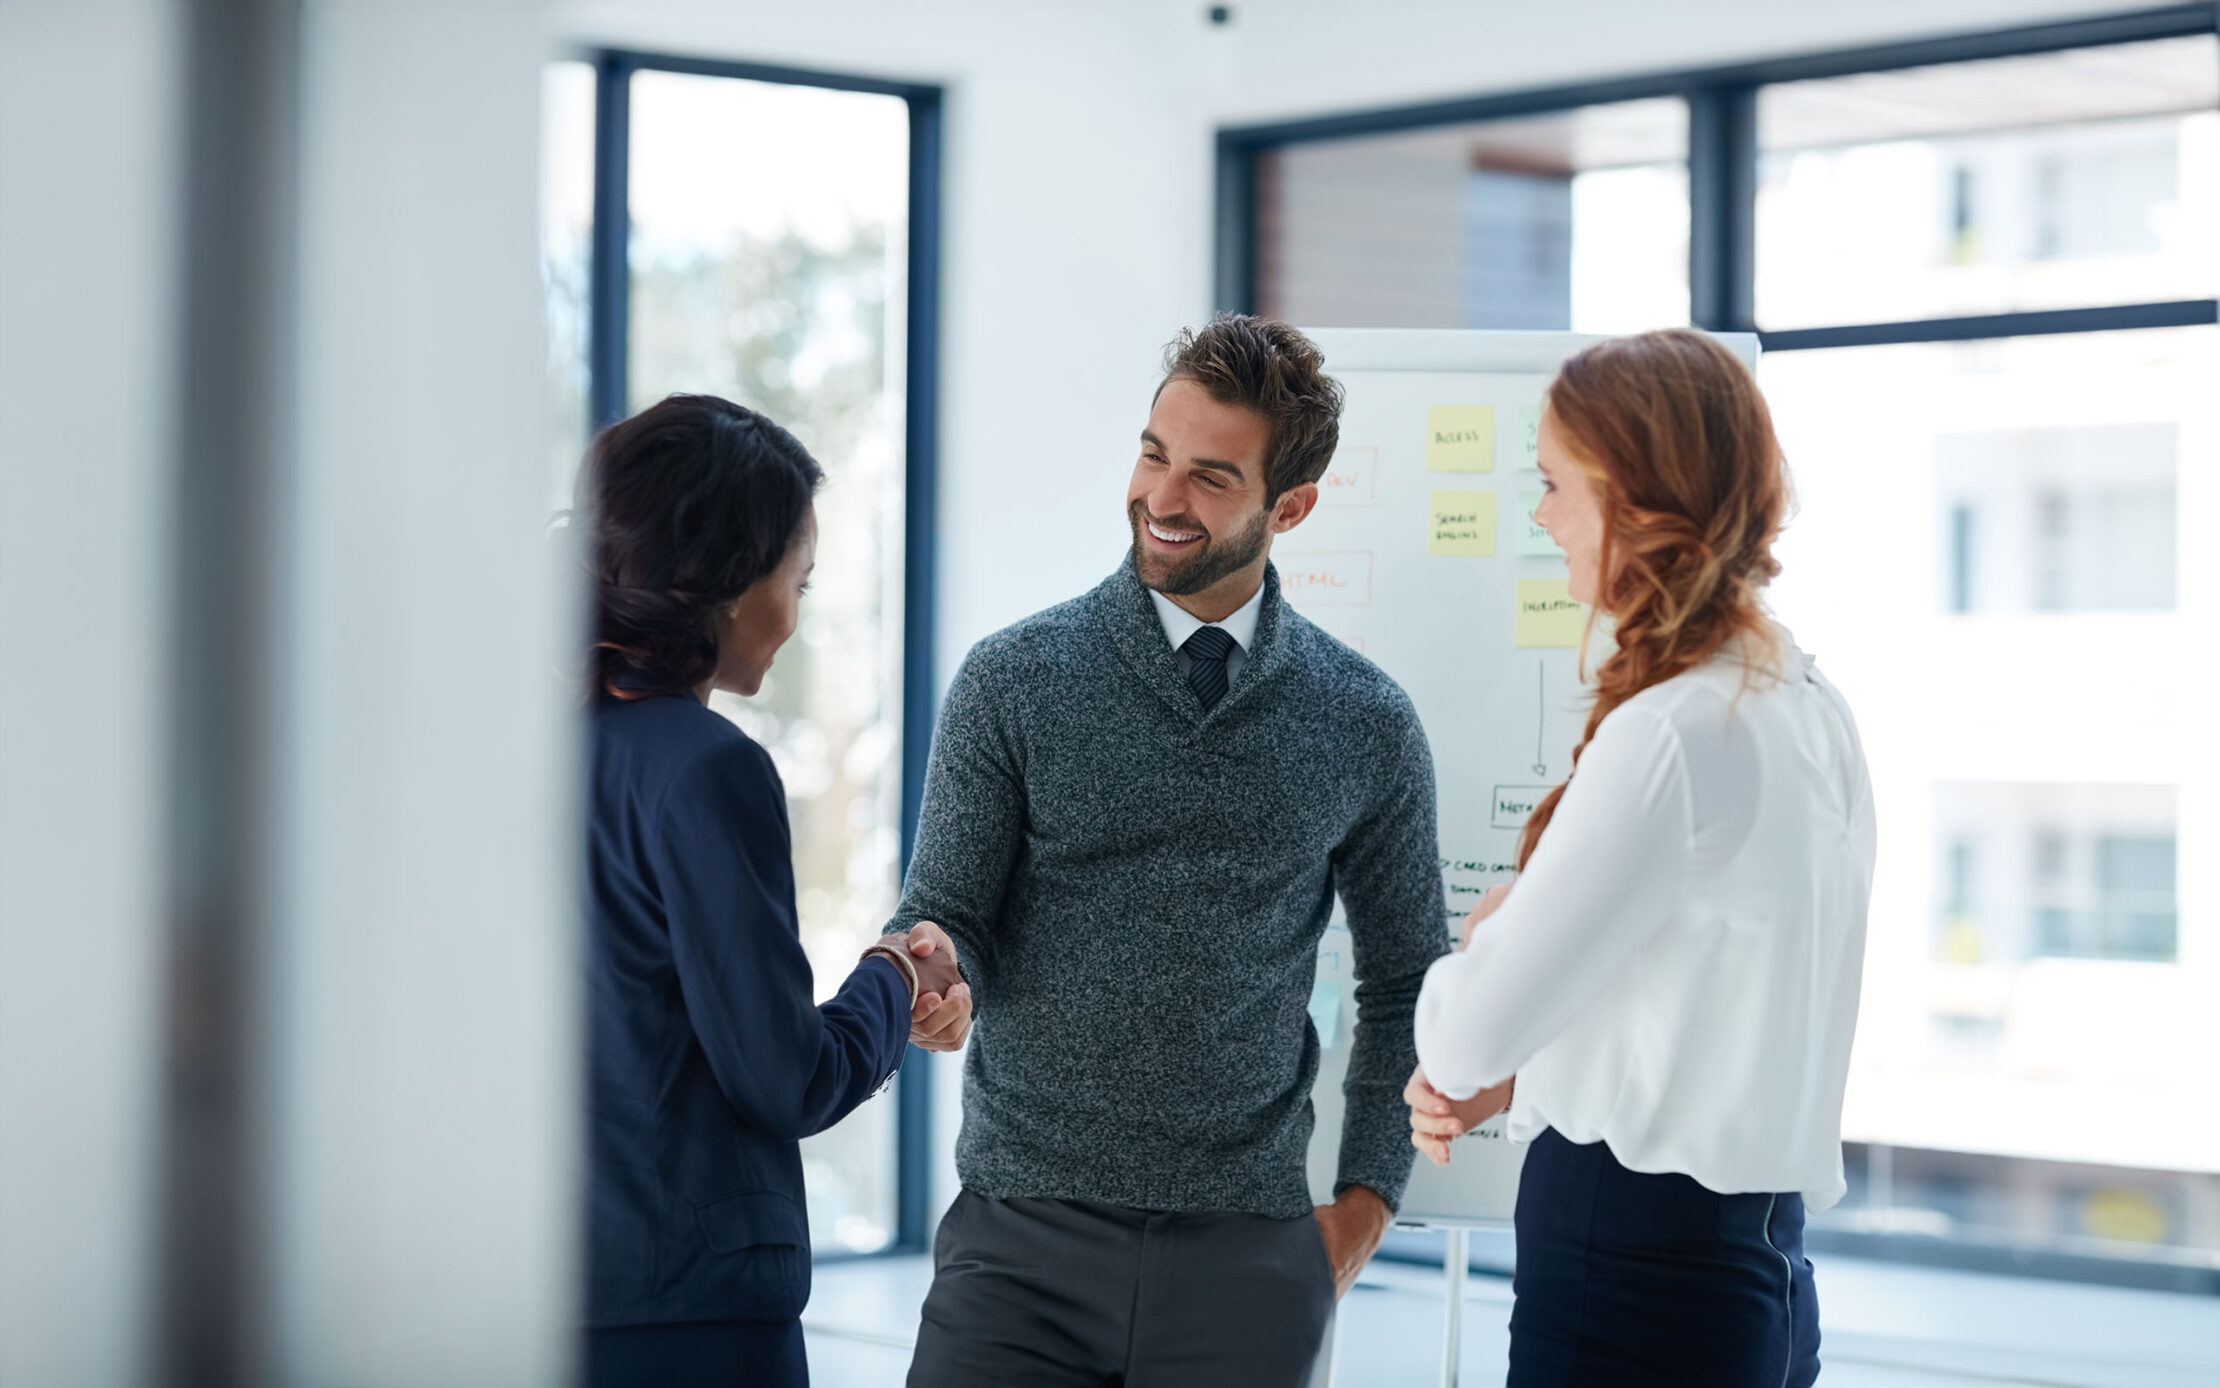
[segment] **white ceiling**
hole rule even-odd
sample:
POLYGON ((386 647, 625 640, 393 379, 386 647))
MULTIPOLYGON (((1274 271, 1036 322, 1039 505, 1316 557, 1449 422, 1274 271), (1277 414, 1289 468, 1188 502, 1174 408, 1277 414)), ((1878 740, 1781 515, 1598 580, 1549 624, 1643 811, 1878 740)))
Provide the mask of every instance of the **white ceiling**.
POLYGON ((1779 85, 1763 89, 1759 95, 1760 143, 1768 149, 1791 149, 2186 112, 2220 106, 2220 39, 2207 35, 1779 85))

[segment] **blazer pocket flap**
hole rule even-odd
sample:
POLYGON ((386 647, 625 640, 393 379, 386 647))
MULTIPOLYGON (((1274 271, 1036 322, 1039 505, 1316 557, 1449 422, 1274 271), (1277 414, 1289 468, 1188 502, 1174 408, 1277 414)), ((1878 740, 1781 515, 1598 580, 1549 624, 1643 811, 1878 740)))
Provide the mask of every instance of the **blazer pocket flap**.
POLYGON ((806 1248, 809 1243, 806 1214, 798 1203, 776 1191, 747 1191, 695 1204, 695 1210, 709 1248, 719 1253, 734 1253, 747 1248, 770 1245, 806 1248))

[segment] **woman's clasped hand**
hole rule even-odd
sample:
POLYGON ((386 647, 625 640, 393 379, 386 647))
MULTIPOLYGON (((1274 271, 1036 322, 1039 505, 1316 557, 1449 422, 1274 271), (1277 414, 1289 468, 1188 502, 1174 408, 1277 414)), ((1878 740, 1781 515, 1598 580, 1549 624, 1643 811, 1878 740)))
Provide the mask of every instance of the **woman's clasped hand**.
POLYGON ((1452 1100, 1430 1085, 1422 1067, 1415 1070, 1403 1094, 1411 1108, 1412 1144, 1438 1167, 1450 1162, 1449 1144, 1510 1107, 1516 1082, 1514 1077, 1463 1100, 1452 1100))
MULTIPOLYGON (((1473 1131, 1477 1126, 1507 1109, 1513 1097, 1515 1076, 1499 1085, 1481 1090, 1466 1100, 1452 1100, 1433 1087, 1421 1067, 1414 1070, 1403 1095, 1411 1110, 1412 1144, 1438 1167, 1450 1162, 1450 1142, 1473 1131)), ((1509 882, 1491 887, 1461 924, 1457 950, 1468 949, 1479 925, 1499 908, 1512 889, 1509 882)))

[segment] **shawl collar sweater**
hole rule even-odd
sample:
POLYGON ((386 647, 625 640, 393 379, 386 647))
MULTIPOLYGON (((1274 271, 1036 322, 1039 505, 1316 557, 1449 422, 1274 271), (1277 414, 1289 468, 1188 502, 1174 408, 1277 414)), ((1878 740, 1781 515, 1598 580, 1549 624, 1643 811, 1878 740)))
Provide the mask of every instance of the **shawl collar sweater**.
POLYGON ((1291 1217, 1311 1210, 1305 1166, 1320 1045, 1308 1012, 1317 949, 1339 896, 1353 940, 1356 1016, 1335 1192, 1360 1183, 1397 1205, 1413 1163, 1402 1089, 1415 1063, 1411 1017, 1426 968, 1448 948, 1431 754, 1409 698, 1377 667, 1288 608, 1268 567, 1253 651, 1224 697, 1207 712, 1189 687, 1131 559, 1096 589, 981 640, 953 679, 933 742, 916 847, 892 931, 935 920, 954 938, 976 996, 956 1163, 965 1186, 986 1196, 1086 1199, 1156 1210, 1237 1211, 1291 1217))

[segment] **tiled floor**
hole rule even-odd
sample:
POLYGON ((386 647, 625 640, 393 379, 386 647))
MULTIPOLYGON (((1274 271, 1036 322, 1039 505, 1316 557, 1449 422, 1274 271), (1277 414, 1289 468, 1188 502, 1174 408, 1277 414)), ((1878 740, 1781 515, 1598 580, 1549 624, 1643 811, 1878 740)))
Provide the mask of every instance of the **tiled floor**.
MULTIPOLYGON (((2220 1388, 2220 1299, 1996 1277, 1832 1258, 1817 1263, 1824 1336, 1822 1384, 1829 1388, 2220 1388)), ((861 1261, 820 1268, 806 1322, 813 1382, 819 1388, 874 1388, 901 1383, 930 1269, 923 1257, 861 1261)), ((1441 1273, 1430 1269, 1376 1262, 1342 1306, 1336 1388, 1418 1388, 1439 1382, 1443 1302, 1441 1273)), ((1508 1281, 1476 1275, 1467 1280, 1461 1388, 1502 1383, 1507 1345, 1508 1281)))

